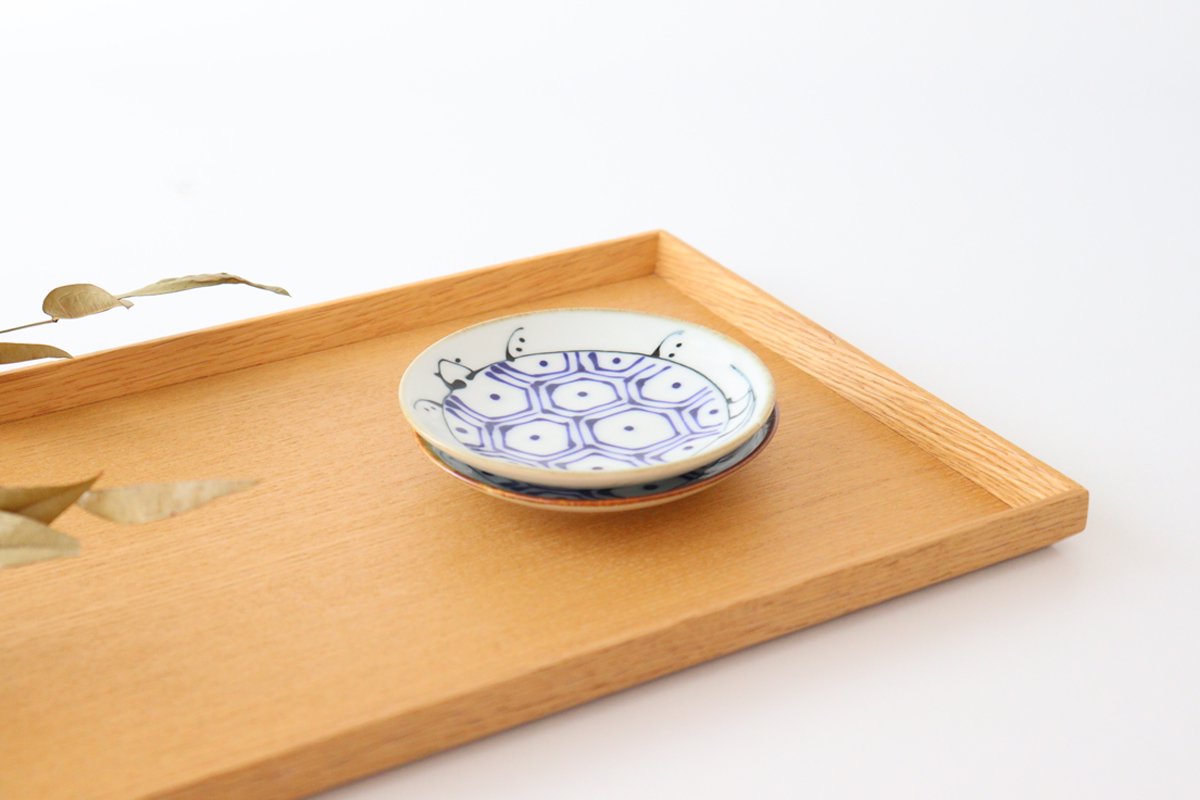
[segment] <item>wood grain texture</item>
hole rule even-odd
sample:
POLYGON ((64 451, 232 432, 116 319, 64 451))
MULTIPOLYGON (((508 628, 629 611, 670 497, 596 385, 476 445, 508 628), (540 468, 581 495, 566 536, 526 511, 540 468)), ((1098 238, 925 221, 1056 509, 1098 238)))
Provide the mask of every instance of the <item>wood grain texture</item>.
POLYGON ((824 329, 665 231, 661 234, 657 274, 722 317, 734 321, 746 333, 778 353, 901 434, 927 450, 1010 505, 1019 505, 1082 489, 1076 483, 824 329))
POLYGON ((435 321, 501 309, 520 299, 547 299, 555 295, 652 273, 658 234, 648 233, 463 273, 451 281, 435 279, 99 353, 0 374, 0 423, 234 370, 421 327, 435 321))
POLYGON ((831 572, 768 594, 683 620, 673 627, 651 631, 626 641, 597 648, 508 681, 452 698, 411 717, 385 720, 369 728, 349 731, 265 762, 252 764, 221 776, 171 790, 162 796, 174 800, 204 800, 211 797, 289 798, 315 787, 332 787, 364 774, 377 772, 585 702, 844 614, 847 604, 863 608, 929 585, 931 573, 941 581, 1044 547, 1085 526, 1088 498, 1081 492, 1069 492, 1021 510, 1009 509, 938 534, 931 541, 836 572, 831 572))
MULTIPOLYGON (((216 476, 261 478, 263 484, 189 515, 138 528, 115 527, 72 509, 57 523, 84 543, 81 557, 0 572, 1 683, 0 798, 281 798, 308 794, 1051 543, 1083 527, 1087 497, 1077 488, 1014 508, 799 368, 794 360, 752 339, 726 310, 716 313, 658 275, 641 275, 556 296, 512 298, 507 306, 259 364, 0 424, 7 485, 83 478, 104 466, 102 485, 216 476), (755 463, 712 490, 676 504, 622 514, 566 516, 497 502, 450 481, 425 461, 396 407, 395 389, 406 363, 431 341, 467 323, 502 313, 580 305, 640 309, 687 318, 729 334, 757 351, 774 374, 785 415, 775 441, 755 463)), ((462 291, 453 276, 435 284, 448 297, 462 291)), ((348 317, 339 316, 320 330, 335 337, 348 317)), ((273 317, 248 323, 269 335, 273 317)))

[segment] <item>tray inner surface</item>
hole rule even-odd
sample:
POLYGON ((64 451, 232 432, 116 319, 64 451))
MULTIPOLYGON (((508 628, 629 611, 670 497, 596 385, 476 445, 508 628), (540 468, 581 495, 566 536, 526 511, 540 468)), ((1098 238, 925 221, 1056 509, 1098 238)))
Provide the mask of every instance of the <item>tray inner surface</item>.
POLYGON ((57 523, 85 544, 81 559, 0 574, 0 709, 0 796, 126 796, 165 791, 339 734, 412 713, 413 725, 446 726, 446 743, 474 723, 415 713, 828 572, 845 561, 909 549, 952 526, 1005 511, 1006 505, 654 275, 648 276, 0 425, 6 484, 78 479, 103 468, 102 485, 207 477, 260 477, 260 487, 147 529, 109 525, 73 509, 57 523), (397 408, 396 387, 406 363, 430 342, 471 321, 523 310, 582 305, 630 308, 683 317, 725 332, 756 349, 776 376, 781 414, 780 434, 759 461, 725 483, 685 502, 626 514, 569 516, 504 504, 472 492, 440 474, 417 450, 397 408))

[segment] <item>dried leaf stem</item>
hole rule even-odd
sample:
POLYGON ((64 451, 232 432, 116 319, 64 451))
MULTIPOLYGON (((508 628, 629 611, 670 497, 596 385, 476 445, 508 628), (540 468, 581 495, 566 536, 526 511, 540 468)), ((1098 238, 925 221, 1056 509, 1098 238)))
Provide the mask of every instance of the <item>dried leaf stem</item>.
MULTIPOLYGON (((126 298, 168 294, 225 284, 239 284, 290 297, 289 291, 281 287, 258 283, 229 273, 223 273, 200 274, 164 279, 118 296, 94 284, 72 284, 56 287, 45 296, 42 308, 48 319, 0 330, 2 334, 57 322, 61 319, 72 319, 95 315, 119 307, 129 308, 134 304, 126 298)), ((0 342, 0 364, 16 363, 47 358, 71 358, 69 353, 47 345, 0 342)))
POLYGON ((59 322, 59 319, 55 318, 51 318, 49 319, 43 320, 2 330, 0 330, 0 334, 8 333, 47 324, 51 324, 59 322))

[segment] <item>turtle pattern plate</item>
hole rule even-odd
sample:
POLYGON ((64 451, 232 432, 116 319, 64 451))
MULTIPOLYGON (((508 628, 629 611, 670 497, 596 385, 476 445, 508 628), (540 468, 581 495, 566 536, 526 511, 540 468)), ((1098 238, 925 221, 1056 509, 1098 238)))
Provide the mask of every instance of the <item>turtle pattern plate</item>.
POLYGON ((459 444, 480 455, 533 467, 574 471, 606 471, 665 464, 688 458, 740 428, 752 413, 755 401, 752 389, 736 401, 726 397, 710 379, 694 368, 675 360, 684 331, 673 332, 650 353, 601 350, 574 350, 527 353, 522 328, 515 329, 506 344, 504 359, 473 370, 456 360, 441 359, 437 373, 449 389, 440 406, 446 426, 459 444))

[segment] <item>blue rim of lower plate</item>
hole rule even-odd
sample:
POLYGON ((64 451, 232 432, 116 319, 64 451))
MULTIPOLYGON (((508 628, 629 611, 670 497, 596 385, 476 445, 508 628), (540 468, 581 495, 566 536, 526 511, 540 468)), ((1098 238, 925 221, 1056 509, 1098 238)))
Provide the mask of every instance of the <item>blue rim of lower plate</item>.
POLYGON ((475 468, 440 450, 426 440, 421 440, 422 447, 431 455, 460 477, 483 488, 515 495, 532 500, 586 502, 607 502, 625 500, 646 500, 698 486, 723 474, 749 459, 770 440, 777 426, 778 411, 775 407, 766 421, 747 441, 731 452, 703 466, 674 477, 635 485, 602 489, 579 489, 545 486, 508 478, 475 468))

